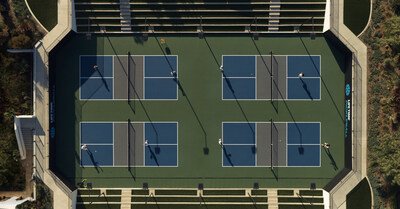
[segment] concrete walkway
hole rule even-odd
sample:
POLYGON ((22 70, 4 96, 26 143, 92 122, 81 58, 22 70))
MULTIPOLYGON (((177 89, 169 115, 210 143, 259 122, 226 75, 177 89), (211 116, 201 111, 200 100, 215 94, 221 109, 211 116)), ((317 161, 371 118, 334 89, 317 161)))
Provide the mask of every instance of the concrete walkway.
POLYGON ((352 120, 352 138, 353 142, 352 171, 335 186, 330 193, 330 208, 335 209, 346 209, 346 196, 361 180, 367 176, 367 95, 367 75, 368 71, 367 66, 367 48, 364 43, 351 32, 344 24, 344 0, 332 0, 331 3, 330 30, 345 44, 347 48, 351 50, 353 54, 352 85, 353 90, 352 99, 352 104, 351 108, 353 117, 352 120))
POLYGON ((64 209, 71 208, 74 204, 74 193, 65 186, 62 181, 57 178, 49 169, 49 87, 49 53, 70 31, 72 27, 72 1, 58 1, 58 24, 40 41, 35 45, 34 52, 34 79, 33 83, 34 89, 33 95, 34 99, 34 114, 37 118, 36 133, 34 137, 34 153, 35 159, 33 163, 35 175, 43 181, 53 192, 53 208, 58 209, 64 209))

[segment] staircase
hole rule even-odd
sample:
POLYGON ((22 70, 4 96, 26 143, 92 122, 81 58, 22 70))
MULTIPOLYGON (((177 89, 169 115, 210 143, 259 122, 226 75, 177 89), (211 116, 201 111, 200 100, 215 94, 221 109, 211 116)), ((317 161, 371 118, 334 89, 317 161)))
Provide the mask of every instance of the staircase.
POLYGON ((33 148, 33 130, 30 128, 21 128, 21 130, 24 142, 25 148, 27 150, 32 150, 33 148))
POLYGON ((130 6, 130 1, 128 0, 120 0, 120 4, 121 20, 121 32, 131 32, 131 23, 130 6))
POLYGON ((131 189, 122 189, 121 194, 121 209, 131 209, 131 189))
POLYGON ((268 208, 271 209, 278 209, 278 197, 277 190, 275 189, 269 189, 268 192, 268 208))

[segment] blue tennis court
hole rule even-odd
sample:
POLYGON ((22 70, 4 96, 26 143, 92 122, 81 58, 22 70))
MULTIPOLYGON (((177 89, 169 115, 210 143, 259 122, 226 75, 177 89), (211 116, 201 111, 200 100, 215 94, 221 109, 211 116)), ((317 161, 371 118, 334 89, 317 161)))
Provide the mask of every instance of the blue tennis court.
POLYGON ((145 146, 145 166, 177 166, 178 159, 177 155, 178 151, 178 130, 177 123, 171 122, 166 123, 145 123, 144 128, 144 140, 148 140, 148 145, 145 146))
POLYGON ((287 123, 287 162, 288 166, 320 166, 320 161, 321 139, 321 130, 320 123, 287 123))
POLYGON ((255 77, 256 69, 256 61, 255 56, 238 56, 234 55, 236 56, 223 56, 223 69, 226 77, 255 77))
POLYGON ((136 123, 116 122, 82 122, 80 125, 80 134, 81 140, 80 147, 86 144, 87 150, 81 148, 81 165, 84 166, 128 166, 127 159, 131 158, 135 162, 131 162, 131 166, 156 166, 165 167, 178 165, 178 123, 174 122, 154 122, 136 123), (128 126, 131 130, 131 134, 128 130, 128 126))
POLYGON ((271 55, 222 55, 223 72, 222 81, 222 100, 269 100, 274 99, 278 100, 282 99, 287 100, 317 100, 321 99, 321 57, 315 55, 311 56, 305 55, 296 56, 278 55, 271 57, 271 55), (300 72, 305 75, 301 78, 299 76, 300 72))
POLYGON ((81 99, 113 99, 113 56, 97 56, 85 55, 80 57, 80 86, 81 90, 80 95, 81 99), (97 66, 97 70, 94 69, 94 66, 97 66))
POLYGON ((306 55, 308 56, 288 56, 287 60, 288 64, 288 77, 298 77, 298 75, 302 72, 305 76, 306 77, 310 77, 319 78, 321 74, 320 57, 321 56, 310 56, 306 55))
POLYGON ((254 78, 224 78, 223 81, 223 98, 226 99, 255 99, 256 94, 255 89, 255 82, 256 82, 254 78))
POLYGON ((256 140, 255 142, 256 134, 256 127, 255 123, 223 123, 223 166, 256 166, 256 140))
MULTIPOLYGON (((80 99, 89 100, 105 100, 124 99, 128 94, 129 88, 136 87, 130 91, 137 92, 139 98, 151 100, 178 100, 178 57, 173 55, 163 56, 155 56, 151 55, 145 56, 132 56, 128 58, 127 56, 120 56, 82 55, 80 58, 80 99), (136 64, 129 65, 130 60, 136 60, 136 64), (96 70, 94 66, 97 66, 96 70)), ((138 98, 132 95, 133 99, 138 98)))
POLYGON ((177 56, 144 56, 144 68, 145 90, 144 99, 178 99, 178 86, 177 82, 178 72, 178 64, 177 56), (171 72, 175 72, 175 75, 172 75, 171 72))
POLYGON ((288 166, 307 167, 320 166, 321 134, 321 127, 320 123, 312 122, 293 123, 279 122, 274 122, 271 126, 271 122, 222 122, 222 165, 225 167, 253 167, 258 166, 267 167, 271 166, 273 161, 274 166, 288 166))
POLYGON ((224 74, 223 79, 223 99, 256 99, 256 65, 256 61, 255 56, 223 56, 222 58, 223 70, 224 74))
POLYGON ((287 59, 287 99, 310 100, 319 100, 321 97, 321 79, 320 81, 321 73, 321 63, 320 56, 288 56, 287 59), (303 78, 299 78, 300 73, 304 74, 303 78))

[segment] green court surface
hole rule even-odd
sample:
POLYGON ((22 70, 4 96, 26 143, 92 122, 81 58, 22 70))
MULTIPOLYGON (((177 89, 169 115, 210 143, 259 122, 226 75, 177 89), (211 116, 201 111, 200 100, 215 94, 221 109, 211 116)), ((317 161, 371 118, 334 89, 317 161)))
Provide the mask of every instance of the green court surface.
MULTIPOLYGON (((251 188, 254 182, 258 182, 260 187, 284 188, 295 187, 309 188, 310 183, 316 183, 318 189, 323 187, 344 167, 345 67, 345 56, 324 35, 318 35, 314 41, 309 36, 285 35, 260 37, 256 42, 250 36, 206 36, 204 40, 194 36, 150 36, 146 42, 139 36, 107 35, 92 35, 91 40, 87 40, 85 35, 73 34, 51 55, 55 55, 50 62, 54 67, 55 83, 56 126, 53 156, 55 171, 75 185, 84 178, 98 188, 106 187, 110 188, 141 187, 145 181, 153 188, 169 187, 174 188, 197 188, 198 183, 203 183, 204 187, 225 188, 251 188), (321 98, 314 100, 233 100, 222 100, 222 77, 220 69, 223 55, 269 55, 272 50, 275 56, 284 55, 320 55, 321 67, 320 90, 321 98), (318 166, 310 167, 274 167, 273 171, 269 166, 249 167, 240 167, 223 166, 223 150, 217 141, 222 137, 222 122, 250 122, 269 123, 272 118, 275 123, 297 122, 320 122, 320 142, 329 142, 331 146, 329 150, 322 148, 320 144, 316 145, 320 158, 318 166), (133 55, 177 55, 179 84, 177 100, 115 100, 80 100, 80 55, 111 55, 126 56, 129 52, 133 55), (177 166, 163 167, 123 166, 119 167, 101 166, 81 166, 80 122, 120 122, 127 123, 128 119, 133 124, 140 122, 178 122, 177 141, 177 166), (161 39, 165 39, 166 45, 160 45, 161 39)), ((269 147, 269 142, 262 146, 269 147)), ((114 151, 114 157, 119 154, 114 151)))

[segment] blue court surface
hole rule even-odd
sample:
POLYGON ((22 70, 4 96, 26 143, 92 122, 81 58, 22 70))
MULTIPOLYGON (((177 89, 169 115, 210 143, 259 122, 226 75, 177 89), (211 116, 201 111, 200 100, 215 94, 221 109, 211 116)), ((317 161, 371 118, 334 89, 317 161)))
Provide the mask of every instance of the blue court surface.
POLYGON ((83 78, 90 78, 113 77, 113 56, 107 56, 83 55, 85 56, 80 56, 80 77, 83 78), (94 68, 96 64, 98 68, 96 71, 94 68))
POLYGON ((88 150, 81 150, 81 165, 86 166, 96 166, 94 167, 103 166, 113 166, 113 146, 112 144, 108 145, 91 145, 87 144, 88 150))
POLYGON ((178 91, 177 80, 174 78, 145 78, 145 94, 144 98, 147 99, 177 99, 178 95, 178 91))
MULTIPOLYGON (((223 86, 222 98, 229 100, 246 100, 267 99, 265 98, 257 98, 259 97, 258 93, 262 94, 270 91, 270 78, 265 78, 265 69, 258 69, 257 66, 261 66, 257 62, 259 55, 248 55, 244 56, 240 55, 224 55, 222 58, 223 67, 222 88, 223 86), (258 78, 257 76, 262 76, 258 78)), ((277 77, 286 78, 286 86, 277 86, 283 93, 286 92, 282 98, 282 99, 293 100, 321 100, 321 57, 316 55, 310 56, 306 55, 296 56, 280 56, 284 58, 280 62, 281 66, 286 66, 279 69, 276 69, 278 73, 277 77), (304 74, 303 78, 299 78, 300 73, 304 74)))
POLYGON ((321 144, 320 139, 320 123, 287 123, 287 143, 290 144, 317 144, 317 145, 321 144))
POLYGON ((256 73, 256 61, 255 56, 240 56, 234 55, 236 56, 223 56, 223 67, 224 73, 226 77, 255 77, 256 73))
POLYGON ((177 143, 177 123, 145 123, 145 140, 148 140, 149 145, 150 144, 171 144, 176 145, 177 143))
POLYGON ((174 122, 167 123, 145 123, 144 129, 144 140, 148 140, 148 144, 145 148, 145 166, 177 166, 178 164, 177 158, 178 148, 178 124, 174 122))
POLYGON ((113 144, 113 124, 111 123, 81 123, 81 143, 84 144, 113 144))
POLYGON ((223 148, 223 166, 256 166, 256 146, 254 145, 224 145, 223 148))
POLYGON ((274 145, 282 148, 277 152, 281 152, 286 156, 286 160, 281 166, 303 166, 305 167, 320 166, 320 159, 321 141, 320 137, 321 131, 321 127, 320 123, 314 122, 290 123, 281 122, 275 123, 282 127, 284 127, 279 130, 287 133, 277 134, 287 137, 282 139, 271 139, 269 134, 257 135, 258 130, 262 133, 270 133, 270 122, 252 122, 248 123, 244 122, 223 122, 222 127, 222 142, 223 140, 222 162, 223 166, 231 167, 240 166, 246 167, 247 166, 259 166, 256 160, 259 153, 262 156, 271 156, 271 149, 257 149, 258 144, 261 143, 269 146, 272 141, 276 141, 274 145), (266 130, 260 130, 261 127, 266 130))
POLYGON ((255 99, 256 95, 255 88, 255 84, 256 80, 253 78, 223 78, 223 99, 255 99))
POLYGON ((145 74, 145 99, 178 99, 178 86, 177 79, 170 73, 175 71, 176 75, 174 76, 178 76, 177 56, 145 56, 144 58, 145 62, 144 66, 145 74))
POLYGON ((81 81, 81 99, 113 99, 113 79, 111 78, 82 78, 81 81))
POLYGON ((288 93, 287 98, 290 99, 315 100, 319 100, 320 98, 320 86, 321 86, 319 78, 301 78, 295 77, 297 78, 287 78, 287 83, 288 93))
POLYGON ((321 83, 320 79, 321 75, 321 56, 288 56, 287 59, 287 99, 310 100, 317 100, 321 99, 321 83), (299 78, 300 73, 304 74, 303 78, 299 78))
POLYGON ((177 166, 177 145, 151 145, 151 144, 145 147, 145 166, 177 166))
POLYGON ((255 144, 255 136, 256 132, 255 127, 255 123, 223 123, 223 142, 225 145, 230 144, 238 145, 243 144, 255 144))
POLYGON ((177 56, 145 56, 144 61, 145 59, 145 69, 146 69, 145 73, 145 77, 171 77, 171 71, 173 71, 178 72, 177 63, 177 56))
POLYGON ((287 162, 288 166, 320 166, 320 154, 321 146, 320 123, 287 123, 287 162))
POLYGON ((256 132, 255 123, 231 123, 223 123, 223 166, 256 166, 256 141, 255 143, 256 132))
MULTIPOLYGON (((143 139, 138 140, 143 142, 138 146, 144 146, 139 150, 144 150, 143 154, 144 166, 178 166, 178 123, 174 122, 146 122, 143 126, 143 139), (145 145, 145 140, 148 140, 148 145, 145 145)), ((120 150, 115 150, 114 143, 115 140, 122 140, 120 139, 114 139, 114 123, 112 122, 97 123, 91 122, 82 122, 80 125, 80 131, 81 141, 80 146, 86 144, 89 150, 80 150, 81 154, 81 166, 92 166, 96 167, 101 166, 114 166, 114 152, 118 152, 120 150)))
POLYGON ((319 145, 288 145, 287 148, 287 165, 290 166, 303 166, 305 167, 320 166, 320 155, 321 145, 317 144, 319 145))
MULTIPOLYGON (((117 86, 120 85, 126 85, 114 81, 114 56, 88 55, 80 56, 80 99, 91 100, 114 100, 114 89, 125 89, 129 87, 125 86, 117 86), (98 70, 93 69, 96 64, 98 66, 98 70)), ((178 56, 151 56, 144 56, 144 69, 138 69, 140 70, 144 70, 143 81, 144 79, 144 99, 167 100, 174 100, 178 99, 178 56), (170 73, 175 70, 175 75, 170 73)))
POLYGON ((302 72, 304 75, 304 77, 312 77, 317 78, 321 76, 320 61, 320 56, 288 56, 287 60, 288 64, 288 73, 287 77, 298 77, 298 75, 302 72))

